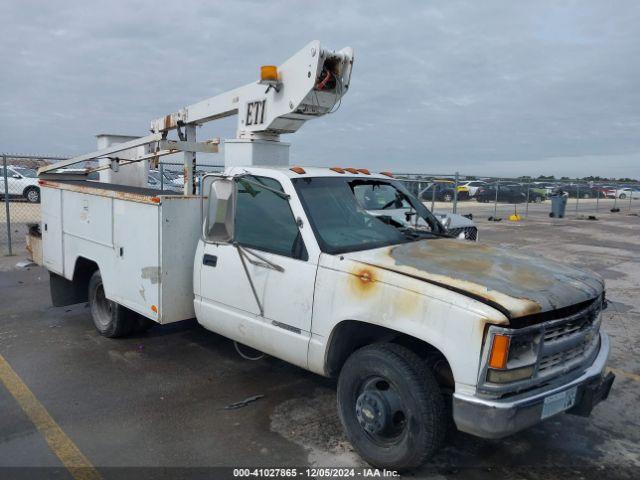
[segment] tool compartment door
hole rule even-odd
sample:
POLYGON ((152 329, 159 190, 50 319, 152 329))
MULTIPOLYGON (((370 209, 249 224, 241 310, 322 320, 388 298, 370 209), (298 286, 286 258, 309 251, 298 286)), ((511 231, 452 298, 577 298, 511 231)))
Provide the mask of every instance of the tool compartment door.
POLYGON ((57 189, 49 188, 41 188, 41 210, 42 214, 41 229, 43 245, 43 262, 45 267, 49 270, 62 275, 63 273, 63 253, 62 230, 62 191, 57 189))
POLYGON ((159 240, 159 207, 155 204, 134 202, 120 199, 113 199, 113 265, 109 268, 113 273, 110 299, 145 316, 159 322, 160 261, 159 240))

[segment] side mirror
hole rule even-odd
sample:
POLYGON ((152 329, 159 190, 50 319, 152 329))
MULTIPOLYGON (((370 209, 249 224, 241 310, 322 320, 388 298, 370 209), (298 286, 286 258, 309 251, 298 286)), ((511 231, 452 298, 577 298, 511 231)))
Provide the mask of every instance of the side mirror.
POLYGON ((212 243, 231 243, 234 238, 236 198, 236 184, 234 180, 217 176, 208 175, 203 178, 203 192, 208 192, 208 197, 203 228, 203 237, 204 241, 212 243))

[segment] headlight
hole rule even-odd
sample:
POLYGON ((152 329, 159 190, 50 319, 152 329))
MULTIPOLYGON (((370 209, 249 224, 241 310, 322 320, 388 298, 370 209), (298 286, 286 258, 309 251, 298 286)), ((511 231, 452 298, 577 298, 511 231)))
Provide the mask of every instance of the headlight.
POLYGON ((486 381, 493 383, 506 383, 531 378, 534 373, 540 344, 541 334, 538 329, 521 332, 512 332, 505 334, 490 331, 491 345, 489 355, 486 381))

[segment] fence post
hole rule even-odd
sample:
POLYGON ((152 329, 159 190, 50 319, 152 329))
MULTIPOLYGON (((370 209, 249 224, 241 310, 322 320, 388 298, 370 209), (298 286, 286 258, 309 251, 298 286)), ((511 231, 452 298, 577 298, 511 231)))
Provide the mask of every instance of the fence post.
POLYGON ((497 180, 496 183, 496 189, 494 205, 494 219, 496 218, 497 212, 498 193, 499 189, 499 180, 497 180))
POLYGON ((579 186, 580 188, 579 180, 576 180, 576 207, 575 209, 577 215, 578 211, 578 207, 579 203, 580 193, 579 186))
POLYGON ((459 174, 458 172, 455 172, 454 196, 453 203, 453 214, 457 213, 458 192, 459 174))
POLYGON ((529 178, 527 185, 526 200, 525 213, 525 217, 528 217, 529 205, 530 198, 530 194, 531 178, 529 178))
POLYGON ((3 155, 4 185, 4 196, 5 202, 6 222, 7 233, 8 249, 8 254, 9 256, 13 255, 12 250, 11 225, 10 216, 9 194, 7 174, 8 176, 7 161, 6 155, 3 155))
POLYGON ((431 207, 431 211, 433 214, 435 201, 436 197, 436 193, 437 185, 434 181, 432 184, 432 196, 431 207))
POLYGON ((631 211, 632 205, 632 201, 634 189, 634 187, 632 187, 630 188, 629 197, 629 211, 631 211))
POLYGON ((600 188, 596 188, 596 212, 600 211, 599 210, 599 200, 600 188))
POLYGON ((164 168, 162 163, 159 164, 160 180, 160 190, 164 190, 164 168))
POLYGON ((617 200, 618 194, 617 196, 618 185, 617 181, 615 181, 613 182, 614 186, 614 204, 613 209, 616 209, 617 205, 617 200))

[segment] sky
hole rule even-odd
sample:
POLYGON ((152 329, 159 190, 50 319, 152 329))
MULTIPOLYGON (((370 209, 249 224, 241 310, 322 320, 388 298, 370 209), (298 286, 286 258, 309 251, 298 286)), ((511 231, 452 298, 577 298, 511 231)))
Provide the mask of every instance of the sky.
MULTIPOLYGON (((346 2, 268 1, 55 1, 1 0, 0 13, 0 152, 71 156, 95 150, 96 133, 146 135, 150 121, 192 103, 258 79, 260 65, 281 63, 313 39, 319 39, 325 49, 355 48, 355 59, 350 89, 336 113, 306 123, 298 133, 281 138, 291 144, 291 163, 300 165, 345 166, 416 173, 518 176, 539 174, 575 177, 591 175, 640 178, 640 2, 631 1, 389 1, 346 2)), ((231 138, 235 135, 235 118, 207 124, 197 136, 231 138)))

